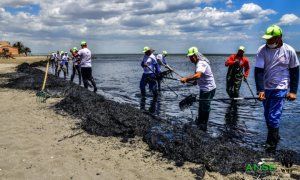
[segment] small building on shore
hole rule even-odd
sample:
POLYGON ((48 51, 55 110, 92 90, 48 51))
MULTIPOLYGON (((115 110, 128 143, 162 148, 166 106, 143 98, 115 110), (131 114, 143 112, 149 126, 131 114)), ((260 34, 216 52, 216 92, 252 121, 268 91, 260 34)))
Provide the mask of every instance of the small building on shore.
POLYGON ((9 41, 0 41, 0 54, 6 53, 10 54, 14 56, 19 55, 19 53, 18 48, 12 47, 9 41))

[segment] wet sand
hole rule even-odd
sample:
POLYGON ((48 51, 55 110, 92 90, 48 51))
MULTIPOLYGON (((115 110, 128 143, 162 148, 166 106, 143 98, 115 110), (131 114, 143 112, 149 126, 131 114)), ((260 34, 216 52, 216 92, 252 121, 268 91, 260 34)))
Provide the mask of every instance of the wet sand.
MULTIPOLYGON (((121 143, 122 138, 114 137, 91 136, 77 126, 80 120, 63 113, 57 113, 53 107, 62 99, 56 98, 52 98, 48 99, 46 104, 42 104, 36 103, 35 91, 0 88, 0 119, 1 123, 0 130, 0 179, 195 179, 197 175, 189 170, 201 167, 201 165, 186 162, 182 167, 175 166, 173 161, 163 158, 160 153, 154 151, 150 151, 148 146, 139 136, 129 140, 129 143, 121 143)), ((213 172, 206 172, 203 179, 251 179, 254 177, 238 172, 225 177, 213 172)), ((19 62, 13 64, 7 63, 0 63, 0 74, 10 73, 15 72, 15 67, 19 62)), ((273 177, 291 178, 291 173, 282 173, 280 169, 273 177)), ((32 62, 44 59, 26 59, 26 62, 32 62)), ((298 171, 299 167, 293 166, 294 175, 298 171)), ((2 77, 0 83, 6 83, 7 79, 2 77)))

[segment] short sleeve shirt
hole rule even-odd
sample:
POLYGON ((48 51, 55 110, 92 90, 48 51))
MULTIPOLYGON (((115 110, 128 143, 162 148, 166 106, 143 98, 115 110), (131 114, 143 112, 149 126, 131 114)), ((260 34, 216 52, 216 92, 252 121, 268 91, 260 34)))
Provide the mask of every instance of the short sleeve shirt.
POLYGON ((267 47, 266 45, 261 46, 258 50, 256 57, 256 63, 255 67, 262 68, 264 69, 264 88, 267 89, 287 89, 289 88, 290 80, 289 69, 292 68, 299 66, 299 61, 297 57, 297 55, 294 49, 290 46, 284 43, 283 44, 280 48, 278 48, 272 49, 267 47))
POLYGON ((163 63, 162 59, 163 61, 163 57, 162 54, 158 54, 156 57, 158 66, 161 72, 161 66, 163 63))
POLYGON ((82 48, 84 49, 80 49, 78 52, 79 56, 80 56, 81 64, 80 63, 81 67, 92 67, 91 61, 92 63, 91 56, 91 51, 87 48, 82 48))
POLYGON ((196 69, 195 72, 201 72, 202 74, 202 75, 197 81, 198 87, 199 85, 200 90, 205 92, 210 91, 216 88, 216 86, 213 74, 210 66, 206 61, 200 60, 199 60, 196 65, 196 69))
POLYGON ((143 62, 141 63, 146 64, 149 66, 147 67, 142 68, 144 69, 144 74, 153 74, 151 73, 155 72, 154 65, 158 64, 157 63, 157 61, 154 55, 152 53, 150 56, 144 55, 143 62))

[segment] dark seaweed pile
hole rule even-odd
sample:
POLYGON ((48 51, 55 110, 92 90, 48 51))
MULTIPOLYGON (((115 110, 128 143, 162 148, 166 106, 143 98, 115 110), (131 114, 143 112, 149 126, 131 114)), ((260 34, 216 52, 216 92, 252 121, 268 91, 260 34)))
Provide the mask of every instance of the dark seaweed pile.
POLYGON ((75 88, 59 103, 55 107, 60 108, 77 117, 80 117, 83 121, 83 128, 89 132, 93 134, 104 136, 122 136, 126 138, 128 137, 141 136, 153 125, 159 123, 159 121, 125 104, 122 104, 108 100, 104 99, 103 97, 91 92, 84 89, 79 88, 75 88))
MULTIPOLYGON (((136 136, 141 136, 151 149, 162 152, 164 156, 175 161, 177 166, 181 166, 186 161, 203 164, 203 168, 193 170, 199 177, 203 177, 205 170, 219 172, 225 175, 238 171, 244 172, 248 163, 258 163, 262 157, 273 157, 283 162, 288 165, 295 163, 299 164, 299 159, 297 153, 290 151, 280 151, 275 156, 243 147, 236 143, 230 142, 226 137, 212 138, 192 124, 179 125, 169 123, 169 121, 153 117, 145 113, 126 104, 121 104, 107 99, 75 84, 56 77, 50 74, 47 81, 46 88, 51 97, 65 97, 54 107, 58 110, 63 110, 71 115, 81 119, 83 129, 92 134, 104 136, 117 136, 123 138, 123 142, 127 142, 127 139, 136 136)), ((26 89, 39 91, 44 77, 44 72, 35 68, 28 64, 24 63, 18 67, 18 75, 8 74, 6 75, 11 78, 7 84, 1 85, 2 87, 26 90, 26 89)), ((261 177, 269 174, 265 172, 256 172, 252 175, 261 177)), ((35 67, 41 65, 45 65, 45 61, 32 65, 35 67)))

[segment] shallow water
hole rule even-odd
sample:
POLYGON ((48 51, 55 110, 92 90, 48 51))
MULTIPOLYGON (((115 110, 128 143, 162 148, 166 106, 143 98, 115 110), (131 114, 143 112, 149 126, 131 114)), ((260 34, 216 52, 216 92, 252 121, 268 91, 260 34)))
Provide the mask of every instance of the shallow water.
MULTIPOLYGON (((171 80, 166 80, 162 85, 162 91, 160 97, 153 99, 150 92, 144 100, 140 95, 139 84, 143 71, 140 65, 140 61, 143 55, 95 55, 93 61, 93 75, 100 90, 99 93, 117 101, 131 104, 135 107, 149 112, 154 115, 167 119, 176 123, 185 123, 194 120, 197 114, 197 110, 198 104, 194 104, 191 108, 184 111, 180 110, 178 104, 183 99, 183 95, 198 94, 199 90, 197 86, 186 86, 177 81, 171 80), (179 96, 176 96, 167 86, 171 87, 179 96)), ((265 142, 267 130, 264 120, 262 103, 251 100, 242 100, 233 105, 229 102, 213 101, 208 128, 208 132, 212 137, 225 136, 231 141, 240 142, 241 145, 250 146, 255 149, 265 142)), ((287 148, 300 152, 300 131, 297 130, 300 128, 300 117, 299 100, 292 102, 286 102, 281 120, 280 132, 281 138, 278 148, 287 148)), ((227 69, 224 65, 227 56, 207 56, 211 63, 217 86, 216 94, 214 98, 227 98, 225 80, 227 69)), ((183 55, 170 55, 167 58, 169 64, 175 69, 177 73, 183 76, 191 75, 194 71, 194 65, 183 55)), ((253 71, 255 56, 248 56, 251 68, 248 80, 250 86, 254 93, 256 92, 255 88, 254 75, 253 71)), ((242 83, 240 94, 243 97, 250 97, 251 94, 246 83, 242 83)), ((174 77, 179 78, 175 73, 174 77)))

